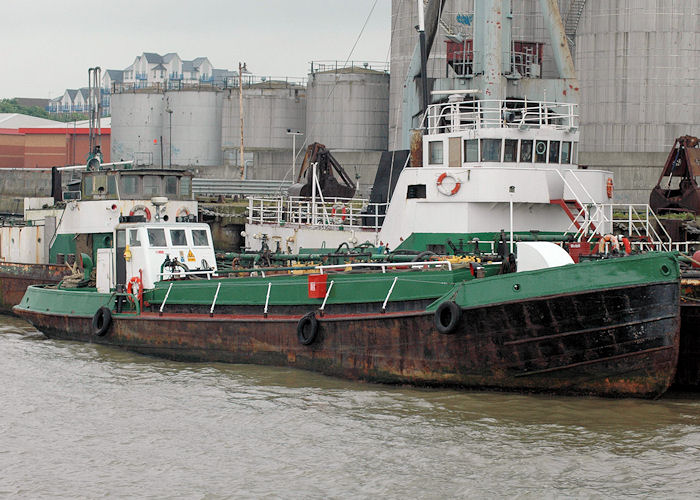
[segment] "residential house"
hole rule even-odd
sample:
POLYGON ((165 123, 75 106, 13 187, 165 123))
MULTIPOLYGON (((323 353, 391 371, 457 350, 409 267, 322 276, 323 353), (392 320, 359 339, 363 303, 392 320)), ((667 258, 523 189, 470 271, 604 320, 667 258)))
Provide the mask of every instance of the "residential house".
MULTIPOLYGON (((123 70, 105 70, 102 77, 102 100, 103 116, 110 115, 110 97, 117 87, 124 85, 129 88, 140 88, 159 87, 175 89, 194 84, 209 84, 221 87, 229 86, 236 76, 238 72, 221 69, 215 69, 207 57, 198 57, 192 60, 182 60, 177 53, 168 53, 162 56, 156 53, 145 52, 135 58, 133 63, 123 70)), ((47 108, 51 113, 87 112, 87 89, 67 89, 62 96, 51 100, 47 108)))

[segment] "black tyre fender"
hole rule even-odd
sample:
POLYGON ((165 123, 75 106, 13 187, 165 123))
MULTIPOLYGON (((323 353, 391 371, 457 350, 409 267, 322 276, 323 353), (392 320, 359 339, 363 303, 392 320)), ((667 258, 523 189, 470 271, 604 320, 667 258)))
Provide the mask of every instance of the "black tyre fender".
POLYGON ((434 315, 434 322, 438 331, 443 334, 454 334, 462 315, 462 308, 453 301, 445 301, 439 305, 434 315))
POLYGON ((298 321, 297 328, 297 334, 299 341, 302 345, 310 345, 316 340, 318 333, 319 323, 313 311, 304 316, 298 321))
POLYGON ((103 306, 99 308, 93 317, 92 322, 92 331, 94 335, 99 337, 104 336, 107 332, 111 323, 111 312, 109 308, 103 306))

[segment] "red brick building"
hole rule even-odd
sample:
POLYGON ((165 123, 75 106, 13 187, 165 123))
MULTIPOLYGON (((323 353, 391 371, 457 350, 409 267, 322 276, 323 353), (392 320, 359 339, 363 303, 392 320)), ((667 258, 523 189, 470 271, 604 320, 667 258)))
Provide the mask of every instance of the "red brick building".
MULTIPOLYGON (((55 166, 77 165, 85 163, 89 150, 89 129, 81 123, 76 127, 71 124, 62 124, 48 120, 41 122, 34 120, 21 120, 10 120, 0 121, 0 168, 45 168, 55 166), (2 129, 3 124, 8 127, 2 129), (12 126, 17 125, 29 125, 27 126, 12 126)), ((102 127, 101 132, 101 148, 105 162, 109 162, 110 150, 110 127, 102 127)))

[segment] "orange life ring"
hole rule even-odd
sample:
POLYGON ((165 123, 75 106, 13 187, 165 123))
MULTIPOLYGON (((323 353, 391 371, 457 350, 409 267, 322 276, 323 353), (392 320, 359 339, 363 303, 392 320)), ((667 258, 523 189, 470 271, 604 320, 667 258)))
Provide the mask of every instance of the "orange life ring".
POLYGON ((612 178, 608 178, 606 184, 607 197, 611 200, 613 196, 614 186, 613 179, 612 178))
POLYGON ((332 207, 331 215, 333 220, 336 224, 341 224, 345 222, 346 218, 347 211, 345 205, 338 203, 332 207))
POLYGON ((184 207, 180 207, 176 213, 176 218, 177 218, 190 215, 190 212, 187 207, 183 206, 184 207))
POLYGON ((137 276, 133 276, 130 280, 127 286, 127 292, 130 296, 134 294, 134 285, 137 284, 137 295, 139 303, 141 302, 143 294, 143 288, 141 279, 137 276))
POLYGON ((445 172, 443 172, 438 178, 436 184, 439 192, 443 194, 448 196, 452 196, 456 194, 459 190, 461 186, 461 182, 454 176, 445 172), (449 177, 454 181, 455 185, 452 190, 448 190, 447 188, 443 186, 443 181, 449 177))
POLYGON ((630 240, 626 237, 623 237, 622 240, 623 246, 626 254, 631 254, 631 244, 630 240))
POLYGON ((605 250, 605 245, 608 241, 612 246, 613 251, 619 251, 620 247, 617 237, 611 234, 607 234, 599 240, 598 249, 598 253, 603 253, 605 250))
POLYGON ((130 216, 134 216, 138 211, 143 211, 145 215, 147 223, 151 221, 151 213, 148 207, 147 207, 143 205, 135 205, 131 210, 129 214, 130 216))

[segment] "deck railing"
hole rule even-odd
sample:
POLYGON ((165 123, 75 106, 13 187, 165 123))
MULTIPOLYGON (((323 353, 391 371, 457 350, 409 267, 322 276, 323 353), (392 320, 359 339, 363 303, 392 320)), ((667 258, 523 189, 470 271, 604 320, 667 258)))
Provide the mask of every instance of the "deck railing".
POLYGON ((379 231, 384 220, 387 203, 381 204, 369 203, 367 199, 331 198, 317 199, 315 203, 308 197, 250 197, 249 201, 247 219, 249 224, 296 225, 303 225, 321 229, 358 229, 379 231))
POLYGON ((522 129, 537 128, 544 128, 573 131, 578 130, 579 117, 577 113, 577 105, 572 103, 558 102, 545 102, 514 99, 496 100, 480 100, 476 99, 430 105, 428 109, 427 134, 449 133, 484 128, 518 128, 522 129))

